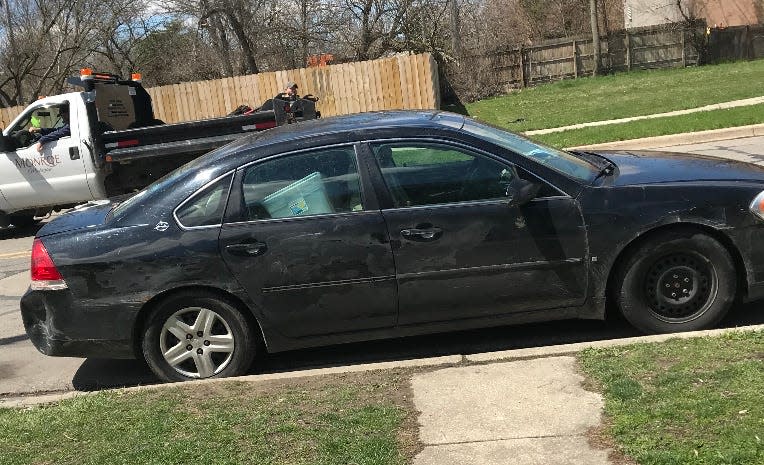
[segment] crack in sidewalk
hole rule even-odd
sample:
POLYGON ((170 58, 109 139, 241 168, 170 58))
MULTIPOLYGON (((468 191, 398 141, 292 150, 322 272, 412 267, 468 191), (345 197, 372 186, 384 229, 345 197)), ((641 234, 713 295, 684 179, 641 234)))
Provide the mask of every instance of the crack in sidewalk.
POLYGON ((451 442, 427 444, 429 443, 423 443, 424 447, 437 447, 453 445, 475 444, 493 442, 507 441, 531 439, 561 438, 586 438, 585 434, 554 434, 550 435, 543 435, 531 436, 513 437, 478 440, 457 441, 451 442))

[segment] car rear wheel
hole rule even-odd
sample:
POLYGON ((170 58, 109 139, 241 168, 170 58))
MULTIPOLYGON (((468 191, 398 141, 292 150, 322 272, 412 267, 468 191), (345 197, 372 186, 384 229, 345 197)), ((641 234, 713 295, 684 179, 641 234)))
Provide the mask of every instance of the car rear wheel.
POLYGON ((244 375, 250 367, 257 351, 252 329, 246 318, 234 307, 228 303, 213 297, 189 293, 174 296, 160 303, 149 318, 142 341, 142 350, 148 365, 159 378, 166 381, 179 381, 244 375))
POLYGON ((634 326, 647 333, 667 333, 706 329, 714 326, 727 314, 734 300, 736 289, 735 268, 732 258, 726 248, 716 240, 702 233, 678 230, 665 232, 652 237, 643 243, 631 254, 622 267, 619 274, 617 300, 622 314, 634 326))

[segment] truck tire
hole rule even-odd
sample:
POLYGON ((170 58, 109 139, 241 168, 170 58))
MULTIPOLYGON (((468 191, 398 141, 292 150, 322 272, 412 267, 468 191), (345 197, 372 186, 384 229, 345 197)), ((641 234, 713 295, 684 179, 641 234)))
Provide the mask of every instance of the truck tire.
POLYGON ((35 219, 34 215, 13 215, 9 215, 10 224, 11 224, 18 228, 23 228, 31 226, 39 222, 39 220, 35 219))

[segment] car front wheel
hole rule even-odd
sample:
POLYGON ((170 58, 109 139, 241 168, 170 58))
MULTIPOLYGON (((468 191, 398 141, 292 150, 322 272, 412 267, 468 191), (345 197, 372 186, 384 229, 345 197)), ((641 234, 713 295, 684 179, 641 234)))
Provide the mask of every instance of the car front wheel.
POLYGON ((647 333, 666 333, 699 330, 713 327, 727 314, 734 300, 736 289, 735 267, 732 258, 726 248, 713 238, 701 233, 676 230, 658 234, 646 240, 629 257, 620 271, 619 288, 616 296, 622 314, 634 326, 647 333))
POLYGON ((177 381, 245 375, 255 357, 256 345, 251 328, 246 318, 234 307, 228 303, 213 297, 189 293, 171 297, 160 303, 150 315, 142 340, 142 350, 147 363, 154 373, 164 381, 177 381))

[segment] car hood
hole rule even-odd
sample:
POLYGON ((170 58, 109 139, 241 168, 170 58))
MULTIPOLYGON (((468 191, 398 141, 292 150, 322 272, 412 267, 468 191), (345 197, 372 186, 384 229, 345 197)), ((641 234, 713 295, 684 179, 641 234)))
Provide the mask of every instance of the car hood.
POLYGON ((600 155, 612 161, 618 167, 617 174, 613 181, 613 186, 696 181, 743 181, 764 182, 764 168, 752 164, 716 157, 693 154, 650 151, 619 151, 615 152, 596 152, 600 155))
POLYGON ((103 224, 106 217, 113 207, 113 203, 107 200, 96 200, 76 207, 69 212, 51 221, 43 226, 37 233, 37 237, 42 237, 74 230, 97 227, 103 224))

